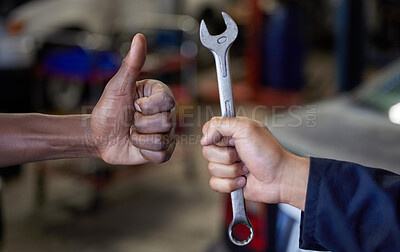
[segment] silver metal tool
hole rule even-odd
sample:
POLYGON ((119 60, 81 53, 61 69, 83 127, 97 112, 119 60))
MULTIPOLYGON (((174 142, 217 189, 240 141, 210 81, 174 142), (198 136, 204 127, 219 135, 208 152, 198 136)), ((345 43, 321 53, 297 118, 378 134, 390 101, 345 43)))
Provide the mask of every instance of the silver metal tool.
MULTIPOLYGON (((235 112, 229 62, 229 50, 232 44, 237 37, 238 33, 238 27, 232 18, 226 13, 222 12, 222 15, 227 28, 221 35, 210 35, 203 19, 201 22, 200 29, 200 39, 203 45, 210 50, 214 57, 216 66, 218 83, 219 94, 222 117, 235 117, 235 112)), ((229 227, 228 232, 230 240, 236 245, 241 246, 247 245, 253 239, 253 228, 247 217, 243 192, 242 188, 231 193, 231 198, 233 215, 233 219, 229 227), (250 232, 250 236, 247 239, 240 241, 234 238, 232 232, 237 225, 244 225, 248 227, 250 232)))

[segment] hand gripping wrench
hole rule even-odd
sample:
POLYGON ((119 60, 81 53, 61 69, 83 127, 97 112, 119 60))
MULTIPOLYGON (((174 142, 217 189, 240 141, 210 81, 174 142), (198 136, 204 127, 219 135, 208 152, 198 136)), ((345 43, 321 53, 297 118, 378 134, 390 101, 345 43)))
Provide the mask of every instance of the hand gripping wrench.
MULTIPOLYGON (((218 83, 219 94, 222 117, 235 117, 235 112, 229 62, 229 49, 236 38, 238 34, 238 27, 232 18, 226 13, 222 12, 222 15, 227 28, 221 35, 210 35, 203 19, 201 22, 200 29, 200 39, 203 45, 210 50, 214 57, 216 66, 218 83)), ((246 214, 245 203, 242 188, 231 193, 231 198, 233 215, 233 219, 229 226, 228 232, 230 240, 236 245, 241 246, 247 245, 253 239, 253 228, 246 214), (239 225, 244 225, 248 227, 250 232, 250 235, 247 239, 240 241, 235 238, 232 233, 233 229, 239 225)))

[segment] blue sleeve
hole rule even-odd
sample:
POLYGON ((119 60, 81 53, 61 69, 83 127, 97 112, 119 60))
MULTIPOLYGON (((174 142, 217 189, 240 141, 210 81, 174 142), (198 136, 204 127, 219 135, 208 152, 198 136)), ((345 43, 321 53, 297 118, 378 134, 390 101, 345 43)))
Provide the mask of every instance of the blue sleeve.
POLYGON ((301 216, 300 237, 300 248, 316 250, 347 251, 361 251, 365 252, 376 251, 400 251, 400 176, 390 172, 378 169, 364 167, 357 164, 326 159, 311 158, 311 162, 305 209, 301 216))

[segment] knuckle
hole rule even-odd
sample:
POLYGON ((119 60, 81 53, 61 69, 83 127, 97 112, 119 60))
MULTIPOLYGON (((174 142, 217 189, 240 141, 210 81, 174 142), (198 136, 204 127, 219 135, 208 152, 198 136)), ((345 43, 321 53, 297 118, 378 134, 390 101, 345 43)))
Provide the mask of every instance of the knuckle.
POLYGON ((212 126, 216 124, 217 124, 218 120, 218 117, 213 116, 209 121, 210 126, 212 126))
POLYGON ((251 128, 252 126, 252 130, 253 129, 265 127, 265 126, 262 122, 255 120, 251 120, 252 124, 251 128))
POLYGON ((207 127, 212 128, 218 128, 219 124, 221 124, 221 119, 222 118, 218 117, 215 116, 211 118, 209 122, 209 126, 207 127))
POLYGON ((169 122, 164 122, 166 123, 162 123, 161 128, 162 132, 167 132, 171 131, 172 127, 173 129, 173 124, 169 122))
POLYGON ((203 157, 207 159, 208 161, 208 148, 207 147, 209 146, 206 146, 202 148, 202 151, 203 157))
POLYGON ((209 182, 210 188, 215 191, 217 192, 221 192, 220 188, 219 187, 218 185, 217 187, 217 182, 216 182, 214 177, 212 177, 209 182))
POLYGON ((208 129, 210 125, 210 122, 209 121, 205 123, 202 128, 202 133, 205 134, 206 134, 208 129))
POLYGON ((168 93, 165 89, 163 92, 164 101, 165 107, 169 110, 170 110, 175 107, 175 101, 173 97, 171 95, 169 91, 168 93))
POLYGON ((127 58, 129 57, 127 56, 122 60, 121 64, 121 68, 126 68, 133 71, 138 72, 136 71, 141 71, 141 66, 134 64, 129 64, 129 62, 127 58))
POLYGON ((261 123, 255 120, 250 119, 245 117, 244 117, 240 119, 240 123, 237 125, 238 129, 239 130, 243 132, 246 136, 251 134, 254 133, 254 129, 255 130, 260 127, 261 127, 261 123))
POLYGON ((209 185, 212 190, 216 191, 214 187, 213 179, 212 177, 209 181, 209 185))
POLYGON ((168 132, 166 131, 170 131, 173 127, 174 126, 172 121, 172 117, 170 113, 162 113, 162 121, 161 126, 162 130, 168 132))
POLYGON ((242 122, 245 126, 246 128, 251 129, 254 127, 254 121, 247 118, 244 118, 242 121, 242 122))
POLYGON ((214 173, 215 165, 214 164, 210 162, 208 165, 208 170, 211 175, 215 174, 214 173))

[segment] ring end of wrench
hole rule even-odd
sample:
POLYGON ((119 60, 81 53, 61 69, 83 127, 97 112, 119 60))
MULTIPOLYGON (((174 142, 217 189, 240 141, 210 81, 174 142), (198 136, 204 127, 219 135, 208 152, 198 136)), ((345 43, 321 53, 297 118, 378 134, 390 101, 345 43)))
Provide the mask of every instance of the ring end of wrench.
POLYGON ((244 223, 239 222, 235 222, 233 219, 229 226, 228 231, 229 238, 233 244, 237 245, 238 246, 245 246, 249 244, 253 238, 253 229, 252 225, 248 222, 242 222, 244 223), (244 225, 249 229, 250 233, 249 237, 244 240, 240 241, 236 239, 235 238, 233 235, 233 229, 239 225, 244 225))
MULTIPOLYGON (((203 19, 201 22, 200 27, 200 40, 202 44, 212 52, 216 62, 221 109, 223 116, 234 117, 235 113, 232 86, 229 68, 229 50, 232 44, 237 37, 238 33, 238 27, 232 18, 226 13, 222 12, 222 15, 227 28, 222 34, 211 36, 203 19)), ((229 226, 228 233, 230 239, 232 243, 238 246, 244 246, 250 243, 253 238, 253 228, 246 215, 245 203, 242 190, 241 188, 231 193, 231 198, 233 215, 233 219, 229 226), (249 229, 250 233, 249 237, 246 239, 241 241, 236 239, 233 234, 233 229, 239 225, 244 225, 249 229)))

